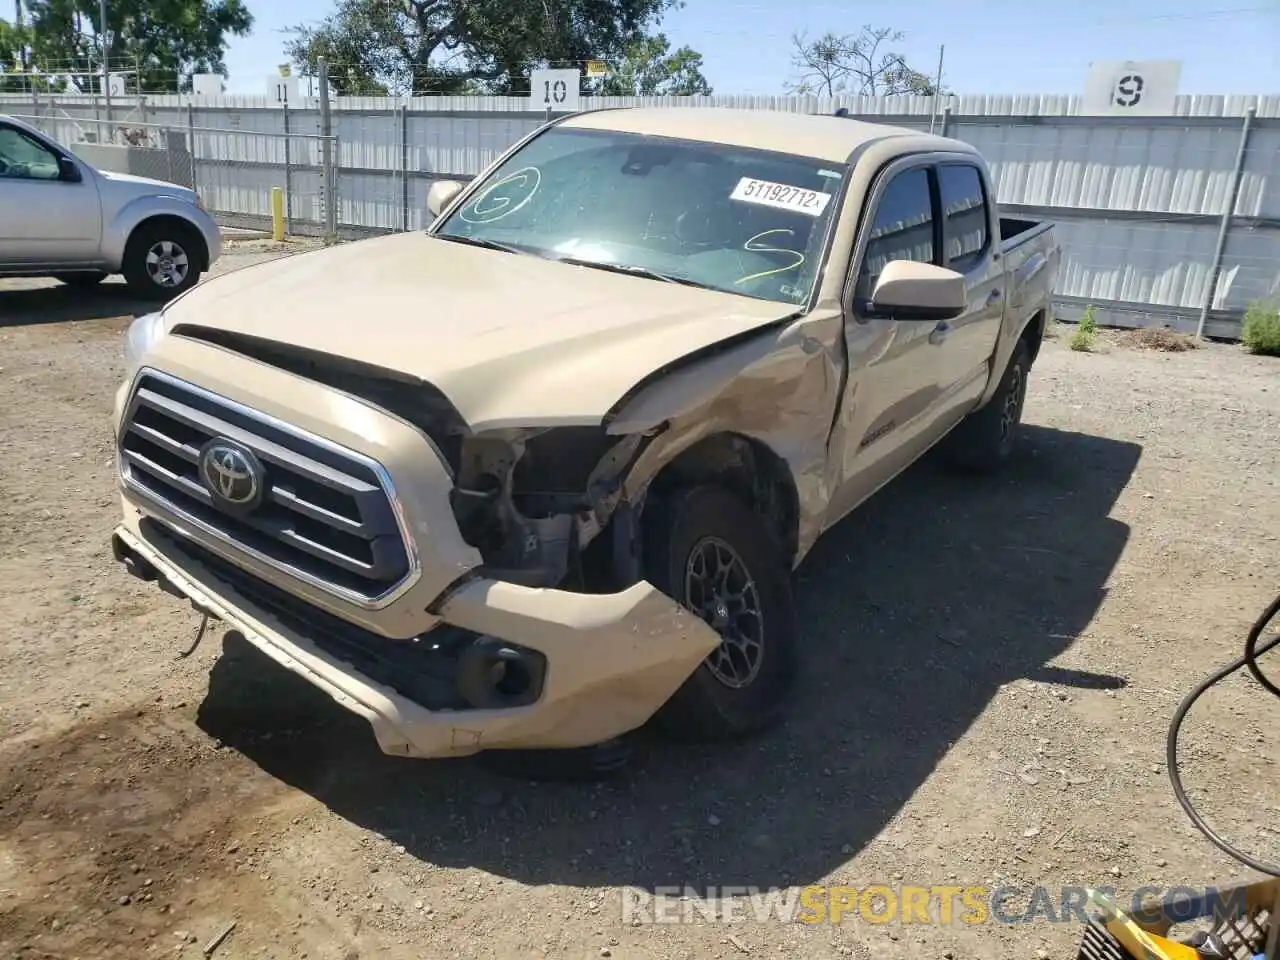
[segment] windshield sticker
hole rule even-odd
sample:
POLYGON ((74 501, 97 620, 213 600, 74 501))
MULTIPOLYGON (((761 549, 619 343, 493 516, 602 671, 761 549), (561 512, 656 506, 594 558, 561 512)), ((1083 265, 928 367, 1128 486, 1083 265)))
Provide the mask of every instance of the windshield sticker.
POLYGON ((793 258, 792 262, 776 268, 744 276, 735 281, 735 285, 757 280, 796 270, 805 263, 806 258, 803 253, 786 247, 772 246, 768 243, 762 242, 763 238, 775 235, 786 235, 794 237, 796 231, 785 228, 776 228, 759 233, 747 240, 743 246, 744 250, 749 252, 781 254, 793 258))
POLYGON ((831 198, 828 194, 780 183, 744 177, 738 183, 730 195, 730 199, 797 212, 816 217, 822 214, 831 198))
POLYGON ((531 200, 540 185, 541 178, 540 171, 535 167, 526 167, 513 172, 481 191, 478 196, 459 212, 460 218, 466 222, 476 224, 491 223, 502 219, 517 211, 531 200))

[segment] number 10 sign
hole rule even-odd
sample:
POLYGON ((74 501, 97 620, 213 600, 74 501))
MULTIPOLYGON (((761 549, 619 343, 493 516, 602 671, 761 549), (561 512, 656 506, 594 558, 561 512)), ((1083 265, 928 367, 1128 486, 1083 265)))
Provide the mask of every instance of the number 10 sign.
POLYGON ((578 69, 541 69, 530 72, 531 91, 530 96, 531 105, 535 109, 557 112, 573 112, 579 110, 579 98, 581 75, 578 69))

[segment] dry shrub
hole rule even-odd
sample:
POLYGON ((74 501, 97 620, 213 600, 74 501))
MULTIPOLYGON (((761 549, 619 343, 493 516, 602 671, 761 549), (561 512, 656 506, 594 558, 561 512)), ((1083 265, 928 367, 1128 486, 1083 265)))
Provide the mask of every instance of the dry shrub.
POLYGON ((1198 342, 1193 336, 1162 327, 1150 327, 1136 330, 1128 334, 1127 338, 1132 345, 1139 348, 1167 352, 1183 352, 1195 349, 1199 346, 1198 342))

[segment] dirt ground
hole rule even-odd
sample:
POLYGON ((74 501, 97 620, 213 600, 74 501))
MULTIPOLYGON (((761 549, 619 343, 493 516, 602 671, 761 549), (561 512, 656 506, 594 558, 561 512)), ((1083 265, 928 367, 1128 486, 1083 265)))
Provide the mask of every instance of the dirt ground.
MULTIPOLYGON (((184 660, 200 619, 180 602, 128 578, 108 555, 116 515, 109 416, 127 319, 143 310, 114 282, 91 294, 39 282, 0 282, 0 610, 7 627, 0 636, 0 956, 25 960, 201 956, 201 947, 235 921, 215 958, 580 958, 1075 957, 1078 923, 877 924, 849 915, 840 925, 765 922, 624 923, 623 888, 904 884, 1113 885, 1125 897, 1142 885, 1223 884, 1252 876, 1194 832, 1173 799, 1164 768, 1165 725, 1180 697, 1205 673, 1237 655, 1249 625, 1280 587, 1280 365, 1221 344, 1175 355, 1135 349, 1109 334, 1099 354, 1070 353, 1063 338, 1047 342, 1032 380, 1024 456, 1003 478, 959 479, 923 461, 825 538, 801 570, 798 594, 809 650, 793 711, 776 731, 743 744, 704 749, 653 743, 627 778, 603 785, 533 784, 501 776, 473 761, 419 762, 383 758, 363 723, 254 651, 214 631, 184 660)), ((1183 751, 1193 796, 1229 835, 1261 856, 1280 857, 1280 706, 1241 678, 1211 692, 1189 721, 1183 751)), ((220 270, 282 254, 269 243, 236 245, 220 270)))

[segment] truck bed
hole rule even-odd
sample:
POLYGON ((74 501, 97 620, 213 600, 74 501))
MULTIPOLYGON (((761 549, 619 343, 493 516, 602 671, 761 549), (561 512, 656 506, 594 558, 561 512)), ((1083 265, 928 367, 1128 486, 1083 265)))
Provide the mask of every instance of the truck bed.
POLYGON ((1011 297, 1009 305, 1015 318, 1020 322, 1026 319, 1027 312, 1040 304, 1047 304, 1052 294, 1051 286, 1060 260, 1061 252, 1050 222, 1000 217, 1001 251, 1006 276, 1010 278, 1011 297))
POLYGON ((1046 231, 1052 226, 1048 222, 1001 216, 999 220, 1002 252, 1007 252, 1010 248, 1029 240, 1038 233, 1046 231))

